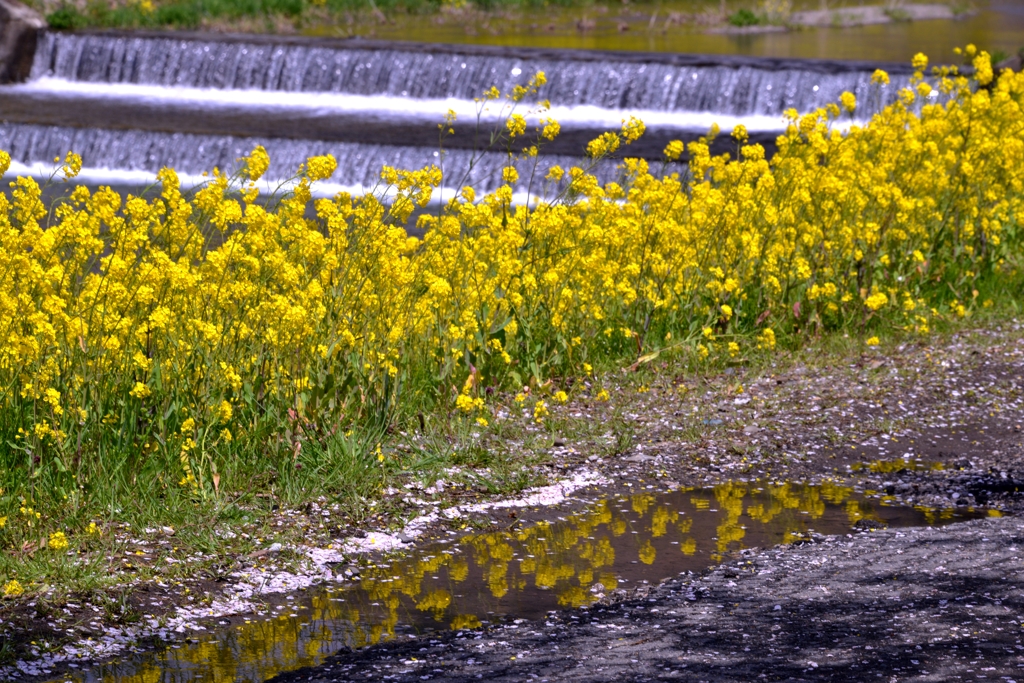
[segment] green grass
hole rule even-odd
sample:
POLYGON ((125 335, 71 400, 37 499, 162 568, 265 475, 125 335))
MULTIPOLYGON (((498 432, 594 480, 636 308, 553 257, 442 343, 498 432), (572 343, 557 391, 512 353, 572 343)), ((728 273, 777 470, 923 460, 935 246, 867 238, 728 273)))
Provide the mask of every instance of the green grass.
MULTIPOLYGON (((112 7, 106 3, 92 0, 83 6, 70 3, 61 5, 45 15, 51 28, 65 30, 94 27, 109 28, 173 28, 194 29, 211 20, 233 22, 244 19, 261 19, 284 18, 300 24, 314 12, 337 16, 356 13, 381 12, 386 15, 403 14, 429 14, 438 12, 442 8, 443 0, 327 0, 318 3, 307 0, 167 0, 150 3, 143 1, 112 7)), ((593 5, 591 0, 477 0, 469 5, 480 10, 493 10, 515 8, 541 8, 554 5, 565 7, 593 5)))
MULTIPOLYGON (((732 361, 701 363, 685 350, 669 353, 630 372, 621 360, 606 359, 597 367, 590 387, 574 382, 568 409, 555 409, 543 425, 517 415, 513 394, 495 397, 509 417, 482 428, 461 415, 414 406, 395 411, 386 422, 345 433, 308 436, 299 452, 264 460, 268 465, 256 468, 244 457, 223 478, 246 485, 211 495, 198 495, 165 479, 168 464, 128 458, 96 458, 109 469, 81 474, 88 484, 36 501, 43 519, 30 529, 11 521, 0 534, 5 552, 0 553, 0 580, 19 579, 38 603, 55 609, 72 597, 102 605, 108 623, 129 624, 138 619, 123 586, 125 580, 174 582, 227 576, 237 558, 277 542, 326 543, 357 528, 398 527, 418 512, 383 491, 412 483, 424 488, 443 478, 448 484, 445 494, 433 498, 443 506, 487 496, 508 496, 558 477, 562 470, 552 469, 554 441, 564 441, 578 450, 578 463, 590 455, 614 459, 645 441, 644 429, 634 417, 652 399, 668 405, 678 402, 679 385, 723 390, 741 374, 745 380, 800 364, 812 367, 842 367, 865 353, 864 340, 858 335, 838 331, 787 339, 789 346, 777 354, 750 355, 738 369, 732 361), (42 529, 67 528, 72 547, 66 553, 43 548, 23 552, 26 543, 38 542, 42 529), (338 507, 327 528, 320 528, 317 515, 301 514, 312 503, 338 507), (599 408, 592 398, 599 386, 611 389, 612 402, 599 408), (97 522, 103 535, 81 533, 89 520, 97 522), (141 547, 148 552, 141 558, 134 553, 141 547), (158 530, 164 527, 174 530, 170 536, 158 530)), ((971 317, 940 322, 926 339, 894 329, 882 334, 881 356, 892 355, 897 344, 912 342, 942 345, 952 333, 991 326, 1021 314, 1022 286, 1019 277, 980 282, 978 300, 993 299, 991 308, 978 308, 971 317)), ((707 413, 687 413, 678 418, 684 428, 675 437, 694 444, 721 428, 709 423, 707 413)), ((8 499, 3 507, 17 516, 17 502, 8 499)), ((37 491, 47 491, 50 482, 33 482, 37 491)), ((0 647, 0 659, 15 656, 0 647)))
MULTIPOLYGON (((248 31, 253 29, 252 22, 265 22, 263 29, 269 32, 279 30, 273 20, 282 18, 299 28, 324 22, 339 21, 356 16, 430 15, 447 8, 461 8, 486 12, 510 10, 531 10, 540 18, 546 8, 591 8, 597 5, 605 5, 612 11, 623 6, 619 2, 595 0, 468 0, 464 2, 447 0, 134 0, 113 5, 102 0, 87 0, 83 2, 63 2, 58 6, 39 0, 28 0, 31 4, 44 13, 51 28, 62 30, 89 28, 162 28, 195 29, 211 23, 238 25, 248 22, 248 31)), ((765 22, 753 10, 749 7, 738 9, 726 18, 733 25, 745 27, 765 22)), ((719 6, 697 0, 683 0, 674 4, 673 9, 699 13, 714 12, 719 6)), ((640 0, 636 4, 650 8, 658 4, 647 0, 640 0)))

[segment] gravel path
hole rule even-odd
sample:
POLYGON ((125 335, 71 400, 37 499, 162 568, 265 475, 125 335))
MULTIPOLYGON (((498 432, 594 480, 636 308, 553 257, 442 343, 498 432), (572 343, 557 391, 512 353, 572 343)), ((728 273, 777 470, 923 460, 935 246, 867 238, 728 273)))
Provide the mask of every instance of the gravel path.
POLYGON ((544 623, 507 623, 484 630, 452 632, 435 638, 414 639, 336 655, 322 666, 283 675, 274 681, 520 681, 740 681, 763 680, 895 681, 1024 680, 1024 562, 1024 519, 1005 516, 935 528, 881 530, 761 551, 746 551, 702 577, 682 577, 586 610, 552 613, 544 623))

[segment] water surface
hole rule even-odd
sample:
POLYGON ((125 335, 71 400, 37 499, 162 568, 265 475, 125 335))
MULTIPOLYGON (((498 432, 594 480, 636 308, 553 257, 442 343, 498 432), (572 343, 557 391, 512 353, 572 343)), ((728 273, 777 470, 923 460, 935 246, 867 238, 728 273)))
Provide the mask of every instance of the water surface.
POLYGON ((239 626, 201 634, 156 652, 140 653, 72 676, 72 680, 126 683, 169 683, 183 681, 262 681, 282 671, 314 665, 343 647, 359 648, 386 640, 450 629, 469 628, 506 618, 540 619, 550 610, 585 607, 617 589, 629 590, 689 571, 700 571, 745 548, 770 546, 807 540, 809 533, 846 534, 858 527, 937 525, 979 516, 974 510, 941 510, 888 506, 844 486, 737 482, 706 489, 684 489, 665 493, 645 492, 597 500, 584 510, 550 522, 521 526, 510 516, 507 528, 471 534, 454 542, 429 544, 407 554, 359 565, 355 580, 296 595, 268 597, 271 616, 239 626))
MULTIPOLYGON (((718 4, 679 1, 621 6, 602 12, 597 10, 545 8, 512 16, 513 20, 479 23, 418 17, 397 17, 392 24, 356 27, 356 35, 398 40, 536 47, 725 54, 788 58, 849 59, 906 62, 918 51, 929 55, 933 61, 955 61, 954 47, 973 43, 992 52, 999 50, 1011 55, 1024 45, 1024 3, 1012 0, 983 0, 973 3, 980 11, 961 19, 906 22, 844 28, 818 28, 780 32, 734 34, 701 32, 692 26, 670 24, 669 17, 673 11, 689 14, 718 4), (583 15, 594 25, 592 29, 581 31, 577 25, 583 15)), ((819 3, 793 3, 803 9, 818 9, 819 3)), ((320 29, 317 33, 330 33, 332 29, 320 29)), ((885 4, 877 1, 855 4, 885 4)), ((831 8, 840 3, 829 2, 831 8)))

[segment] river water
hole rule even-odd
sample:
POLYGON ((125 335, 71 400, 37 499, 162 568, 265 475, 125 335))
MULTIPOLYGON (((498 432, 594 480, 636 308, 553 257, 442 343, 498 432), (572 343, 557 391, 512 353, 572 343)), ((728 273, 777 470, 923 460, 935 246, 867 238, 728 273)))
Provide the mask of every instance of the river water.
MULTIPOLYGON (((339 160, 339 172, 320 193, 373 190, 383 164, 409 169, 443 163, 447 177, 485 191, 497 186, 500 168, 508 162, 508 150, 482 150, 480 143, 507 113, 494 104, 480 112, 475 98, 492 85, 505 92, 543 70, 550 80, 539 95, 552 103, 552 111, 528 116, 535 125, 545 114, 561 121, 561 138, 541 150, 541 176, 548 166, 577 164, 587 141, 633 114, 645 120, 649 131, 627 154, 656 159, 670 139, 694 140, 716 123, 726 131, 741 123, 771 152, 773 140, 785 127, 781 113, 790 108, 806 111, 836 100, 842 91, 854 92, 860 104, 857 116, 839 125, 854 125, 892 99, 909 76, 908 57, 919 49, 946 58, 952 46, 973 40, 988 49, 1013 51, 1024 34, 1020 5, 995 0, 967 19, 737 35, 678 32, 595 31, 557 35, 531 29, 531 22, 507 22, 500 35, 474 36, 426 20, 383 27, 377 36, 450 41, 449 45, 365 40, 197 34, 48 33, 43 35, 28 82, 0 88, 0 147, 12 153, 15 172, 45 177, 52 171, 53 158, 73 149, 85 158, 84 183, 146 186, 162 166, 174 166, 186 184, 203 182, 203 171, 231 168, 258 143, 271 153, 270 180, 287 179, 308 155, 331 153, 339 160), (439 150, 437 126, 449 109, 459 114, 454 133, 439 150), (891 72, 892 84, 886 89, 871 84, 870 75, 879 64, 891 72)), ((615 177, 614 163, 597 172, 603 181, 615 177)), ((723 136, 714 152, 728 151, 729 141, 723 136)))
MULTIPOLYGON (((933 62, 955 60, 954 47, 973 43, 992 52, 999 50, 1011 55, 1024 45, 1024 4, 1016 0, 981 0, 970 4, 978 11, 957 21, 898 22, 846 28, 825 28, 783 32, 713 33, 672 23, 673 12, 690 15, 715 8, 718 2, 676 0, 667 2, 623 4, 607 12, 598 5, 589 10, 548 7, 535 12, 512 13, 511 20, 493 22, 484 28, 454 18, 433 20, 399 17, 389 23, 338 29, 345 33, 386 39, 549 48, 677 52, 781 58, 871 60, 886 62, 907 62, 917 51, 929 55, 933 62), (579 22, 582 16, 592 21, 593 27, 581 32, 579 22)), ((865 5, 872 2, 798 1, 793 4, 796 9, 865 5)), ((326 36, 339 31, 321 28, 310 32, 326 36)), ((727 11, 740 3, 727 2, 727 11)))

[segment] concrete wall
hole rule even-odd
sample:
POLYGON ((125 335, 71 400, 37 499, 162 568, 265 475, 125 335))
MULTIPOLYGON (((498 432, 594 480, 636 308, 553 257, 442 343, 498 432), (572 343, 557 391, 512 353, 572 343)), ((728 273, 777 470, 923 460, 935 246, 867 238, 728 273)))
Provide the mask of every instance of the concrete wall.
POLYGON ((30 72, 39 32, 46 26, 46 22, 39 14, 14 0, 0 0, 0 83, 17 82, 25 80, 30 72))

